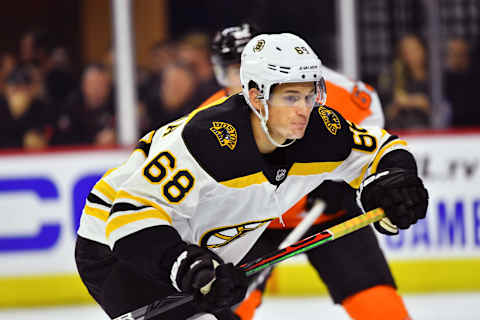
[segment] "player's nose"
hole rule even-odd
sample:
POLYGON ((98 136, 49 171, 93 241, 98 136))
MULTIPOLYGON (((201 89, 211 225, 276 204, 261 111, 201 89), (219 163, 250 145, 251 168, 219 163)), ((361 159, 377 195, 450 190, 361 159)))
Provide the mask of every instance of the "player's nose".
POLYGON ((312 110, 312 106, 307 104, 306 101, 304 101, 298 105, 296 109, 296 111, 298 115, 308 116, 308 115, 311 111, 312 110))

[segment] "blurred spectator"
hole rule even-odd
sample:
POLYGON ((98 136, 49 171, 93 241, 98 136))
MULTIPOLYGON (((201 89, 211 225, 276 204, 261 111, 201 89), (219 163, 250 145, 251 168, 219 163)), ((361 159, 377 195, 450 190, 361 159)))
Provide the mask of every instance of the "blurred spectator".
POLYGON ((64 104, 66 97, 75 89, 75 81, 71 66, 70 58, 66 49, 66 48, 60 46, 53 49, 48 62, 48 71, 45 76, 45 89, 47 93, 48 99, 50 99, 52 105, 55 105, 56 109, 58 110, 60 106, 64 104))
POLYGON ((445 97, 451 105, 451 126, 456 127, 476 126, 480 125, 480 109, 477 105, 476 92, 479 78, 471 63, 471 54, 469 45, 463 38, 454 38, 447 41, 446 56, 446 70, 444 79, 445 93, 445 97))
POLYGON ((32 30, 25 32, 20 40, 19 55, 20 63, 23 65, 34 65, 41 68, 42 73, 48 62, 51 52, 52 47, 51 38, 50 34, 44 30, 32 30))
POLYGON ((31 64, 33 65, 24 65, 24 67, 22 67, 29 71, 28 72, 30 75, 32 79, 32 88, 36 97, 44 101, 48 101, 48 95, 46 90, 45 81, 45 77, 41 70, 38 66, 31 64))
POLYGON ((160 74, 165 68, 168 65, 175 59, 175 44, 170 41, 160 41, 155 43, 152 47, 150 51, 150 64, 149 62, 150 72, 156 74, 160 74))
POLYGON ((163 71, 167 66, 175 61, 174 51, 175 53, 175 44, 170 41, 158 41, 150 48, 150 59, 148 69, 148 75, 144 78, 139 75, 139 99, 145 104, 149 97, 156 95, 161 81, 163 71))
POLYGON ((106 67, 101 64, 93 64, 86 67, 83 73, 81 81, 81 87, 69 97, 65 108, 62 112, 57 123, 57 130, 53 142, 58 145, 73 144, 91 144, 99 146, 112 145, 116 143, 114 107, 112 84, 111 78, 106 67))
POLYGON ((426 61, 426 50, 419 37, 412 35, 405 35, 399 42, 397 51, 397 55, 390 70, 383 72, 380 76, 378 83, 378 90, 385 102, 386 128, 402 129, 413 128, 425 128, 430 127, 430 120, 431 108, 429 96, 428 75, 428 67, 426 61))
POLYGON ((39 149, 47 146, 49 137, 49 111, 44 103, 41 102, 36 96, 32 76, 29 72, 28 68, 23 67, 13 70, 6 79, 5 88, 5 94, 0 96, 0 119, 2 119, 2 126, 0 126, 0 147, 5 148, 12 148, 39 149))
POLYGON ((7 77, 15 68, 17 63, 16 60, 15 56, 11 53, 3 53, 0 57, 0 93, 3 93, 5 84, 5 81, 7 77))
POLYGON ((147 98, 146 105, 146 114, 149 121, 147 131, 153 128, 156 128, 181 117, 195 108, 197 106, 193 102, 196 85, 196 79, 192 69, 183 64, 175 63, 166 67, 162 74, 161 80, 155 91, 152 91, 152 95, 147 98))
POLYGON ((194 98, 195 105, 200 105, 205 100, 214 92, 215 92, 221 88, 216 81, 213 70, 210 57, 210 42, 208 37, 205 33, 193 32, 186 35, 179 43, 177 52, 179 61, 186 64, 191 65, 197 78, 198 84, 195 94, 195 100, 194 98))
POLYGON ((33 30, 25 33, 20 40, 19 56, 20 64, 32 68, 32 74, 34 81, 34 88, 38 91, 38 95, 48 102, 55 108, 62 104, 69 93, 71 93, 75 85, 74 77, 70 68, 70 59, 65 48, 61 46, 53 46, 53 38, 51 34, 44 30, 33 30))

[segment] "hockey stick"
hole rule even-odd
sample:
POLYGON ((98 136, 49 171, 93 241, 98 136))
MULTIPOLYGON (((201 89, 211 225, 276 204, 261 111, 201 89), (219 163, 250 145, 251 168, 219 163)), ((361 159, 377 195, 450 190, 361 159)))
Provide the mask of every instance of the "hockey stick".
MULTIPOLYGON (((366 213, 358 216, 301 240, 291 245, 268 254, 248 263, 243 264, 239 266, 245 273, 247 277, 262 270, 296 255, 300 254, 326 243, 346 235, 384 218, 385 214, 381 208, 377 208, 366 213)), ((116 318, 113 320, 146 320, 171 309, 194 300, 192 295, 179 294, 167 297, 116 318)))
MULTIPOLYGON (((326 206, 325 202, 322 200, 316 200, 313 206, 307 214, 301 221, 288 235, 281 243, 278 249, 282 249, 291 245, 296 242, 300 240, 304 233, 312 226, 314 222, 323 212, 326 206)), ((267 277, 273 268, 274 267, 270 266, 262 271, 252 282, 249 287, 246 296, 247 296, 261 284, 267 277)))
POLYGON ((279 246, 279 249, 282 249, 293 244, 294 243, 300 240, 304 233, 311 227, 314 222, 323 212, 326 206, 325 202, 322 200, 316 200, 313 206, 301 221, 288 235, 281 243, 279 246))

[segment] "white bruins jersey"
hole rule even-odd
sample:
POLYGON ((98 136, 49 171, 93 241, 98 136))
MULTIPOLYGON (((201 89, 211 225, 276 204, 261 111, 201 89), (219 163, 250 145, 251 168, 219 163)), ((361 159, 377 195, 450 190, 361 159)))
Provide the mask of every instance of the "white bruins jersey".
POLYGON ((168 225, 176 229, 184 241, 206 247, 217 253, 224 261, 236 263, 246 254, 270 221, 277 218, 326 179, 345 180, 356 189, 366 176, 375 172, 381 157, 392 150, 405 147, 406 143, 382 129, 363 129, 343 119, 339 113, 328 107, 314 108, 304 137, 288 147, 276 149, 271 155, 259 154, 253 135, 250 122, 250 111, 240 94, 219 101, 214 105, 204 107, 196 110, 189 115, 150 133, 140 141, 137 148, 123 165, 109 172, 97 183, 88 197, 78 232, 80 236, 114 247, 115 241, 146 228, 168 225))

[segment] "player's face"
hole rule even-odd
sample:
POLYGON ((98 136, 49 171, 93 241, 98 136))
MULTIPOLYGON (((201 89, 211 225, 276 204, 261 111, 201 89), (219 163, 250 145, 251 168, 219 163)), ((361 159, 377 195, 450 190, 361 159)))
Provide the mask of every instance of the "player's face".
POLYGON ((240 78, 240 64, 231 64, 226 67, 226 75, 227 79, 229 94, 231 94, 239 92, 242 90, 240 78))
POLYGON ((275 87, 268 101, 269 109, 269 117, 267 125, 272 136, 276 141, 283 141, 287 139, 299 139, 303 137, 308 124, 310 115, 315 102, 316 94, 315 87, 313 82, 308 82, 304 83, 293 83, 281 84, 275 87))

